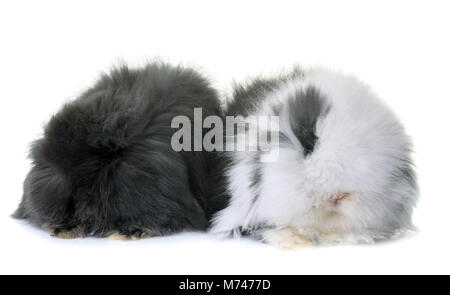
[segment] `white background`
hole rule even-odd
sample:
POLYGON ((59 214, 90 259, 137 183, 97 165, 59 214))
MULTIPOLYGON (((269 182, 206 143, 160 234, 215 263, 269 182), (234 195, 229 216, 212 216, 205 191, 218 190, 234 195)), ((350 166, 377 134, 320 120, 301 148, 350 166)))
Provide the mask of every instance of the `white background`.
POLYGON ((449 181, 450 73, 450 8, 447 1, 279 1, 135 1, 2 1, 0 5, 0 92, 1 110, 0 181, 0 273, 9 274, 241 274, 347 274, 450 273, 449 237, 450 211, 449 181), (94 239, 61 240, 49 237, 47 233, 8 217, 16 208, 22 193, 22 183, 30 164, 26 157, 29 143, 41 133, 44 124, 63 102, 74 98, 94 81, 98 74, 120 61, 140 66, 155 57, 198 67, 211 78, 221 91, 226 92, 234 78, 238 81, 262 73, 267 74, 288 68, 296 63, 303 65, 323 65, 355 74, 374 88, 388 103, 400 117, 414 141, 416 149, 415 157, 422 195, 413 220, 420 229, 416 235, 397 241, 368 246, 346 246, 324 247, 291 252, 281 251, 253 241, 220 241, 202 233, 188 233, 167 237, 128 242, 94 239))

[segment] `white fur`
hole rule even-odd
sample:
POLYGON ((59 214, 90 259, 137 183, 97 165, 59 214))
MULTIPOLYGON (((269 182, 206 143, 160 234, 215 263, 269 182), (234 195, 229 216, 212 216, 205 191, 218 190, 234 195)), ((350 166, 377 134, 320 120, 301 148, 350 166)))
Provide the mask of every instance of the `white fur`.
POLYGON ((411 213, 417 197, 416 189, 406 181, 399 178, 396 184, 392 182, 392 174, 395 169, 404 165, 403 159, 409 159, 409 141, 399 121, 368 87, 353 77, 323 69, 313 69, 306 72, 304 77, 300 77, 287 82, 267 96, 254 115, 273 115, 271 105, 282 105, 279 128, 291 140, 291 145, 280 147, 278 160, 270 162, 261 162, 261 184, 257 189, 250 186, 254 163, 255 152, 236 152, 233 156, 233 164, 229 167, 227 174, 231 198, 229 206, 215 215, 211 232, 227 235, 233 232, 238 235, 238 227, 250 229, 262 225, 272 227, 269 234, 262 235, 276 241, 274 231, 280 230, 280 236, 286 237, 286 228, 293 228, 301 235, 313 241, 326 242, 371 242, 375 239, 390 237, 400 230, 411 227, 411 213), (303 156, 303 149, 290 128, 286 101, 289 94, 309 86, 315 86, 330 105, 329 113, 319 119, 315 129, 318 139, 313 152, 307 157, 303 156), (332 197, 344 192, 350 193, 350 197, 342 199, 337 206, 333 206, 332 197))

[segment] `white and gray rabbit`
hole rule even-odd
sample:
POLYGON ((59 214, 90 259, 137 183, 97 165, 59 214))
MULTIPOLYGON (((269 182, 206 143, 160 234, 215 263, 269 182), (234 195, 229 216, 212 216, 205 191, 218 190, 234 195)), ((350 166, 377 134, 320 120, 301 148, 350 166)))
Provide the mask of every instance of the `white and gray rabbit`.
POLYGON ((314 68, 305 71, 295 70, 290 74, 271 79, 256 79, 250 83, 236 86, 226 110, 227 116, 243 116, 246 127, 237 131, 234 138, 248 137, 250 130, 256 126, 258 134, 273 134, 265 147, 261 147, 261 142, 247 139, 245 151, 229 151, 224 153, 225 163, 224 169, 223 194, 229 197, 227 206, 215 214, 211 222, 210 232, 220 235, 238 235, 248 233, 261 237, 264 241, 282 248, 289 248, 312 243, 367 243, 390 238, 413 227, 411 217, 418 195, 415 172, 411 160, 411 143, 398 119, 369 87, 354 77, 322 68, 314 68), (259 124, 253 119, 270 115, 278 120, 269 124, 259 124))

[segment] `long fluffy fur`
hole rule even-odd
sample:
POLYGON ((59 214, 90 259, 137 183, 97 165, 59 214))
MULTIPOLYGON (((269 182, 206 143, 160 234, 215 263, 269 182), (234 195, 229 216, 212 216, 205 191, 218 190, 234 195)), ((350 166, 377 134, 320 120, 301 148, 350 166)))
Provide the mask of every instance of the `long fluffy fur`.
POLYGON ((372 242, 376 240, 389 238, 404 230, 412 228, 411 217, 417 198, 416 178, 410 156, 411 144, 402 126, 394 115, 367 86, 351 76, 323 69, 312 69, 305 71, 296 71, 278 78, 266 79, 257 79, 250 83, 236 86, 233 97, 227 108, 227 115, 268 115, 279 116, 280 147, 278 160, 270 162, 261 162, 262 151, 229 152, 223 154, 229 163, 223 168, 225 180, 222 194, 229 197, 228 205, 214 216, 210 232, 227 236, 231 234, 238 235, 242 232, 256 234, 268 242, 282 247, 313 242, 372 242))
POLYGON ((87 236, 105 236, 115 233, 127 237, 151 236, 186 230, 205 230, 215 204, 208 205, 206 198, 207 185, 203 182, 215 161, 210 160, 211 154, 204 152, 175 152, 171 147, 171 136, 177 130, 170 128, 173 116, 184 115, 192 120, 194 107, 202 107, 204 116, 221 114, 216 92, 202 76, 192 69, 173 66, 162 63, 153 63, 142 69, 130 69, 124 65, 105 75, 77 99, 67 104, 50 120, 45 129, 44 136, 33 144, 30 155, 33 162, 32 168, 25 180, 23 199, 14 217, 25 219, 62 237, 87 236))
POLYGON ((176 130, 171 128, 172 119, 179 115, 187 116, 193 122, 194 107, 202 108, 203 117, 222 114, 216 92, 203 77, 191 69, 154 62, 142 69, 119 68, 104 76, 77 99, 65 105, 47 124, 43 137, 34 143, 30 154, 33 164, 24 184, 24 195, 14 217, 26 219, 60 237, 105 236, 116 234, 122 238, 160 235, 187 230, 205 230, 225 236, 247 234, 257 236, 270 243, 283 248, 313 243, 330 242, 370 242, 387 238, 412 227, 411 216, 418 196, 415 172, 410 158, 411 144, 399 120, 367 86, 353 77, 322 69, 302 71, 297 69, 286 75, 267 79, 257 79, 247 84, 235 85, 233 99, 226 107, 225 116, 279 116, 279 124, 259 131, 268 132, 277 127, 280 137, 278 159, 264 163, 262 156, 272 153, 257 146, 255 151, 213 153, 203 152, 175 152, 171 146, 171 137, 176 130))

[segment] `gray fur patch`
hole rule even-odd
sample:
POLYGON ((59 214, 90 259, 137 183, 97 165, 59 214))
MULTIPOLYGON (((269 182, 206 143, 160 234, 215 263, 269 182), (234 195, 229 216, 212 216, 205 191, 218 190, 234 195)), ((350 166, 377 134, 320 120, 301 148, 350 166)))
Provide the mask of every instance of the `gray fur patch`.
POLYGON ((319 118, 326 115, 329 111, 330 107, 325 101, 324 97, 320 93, 315 87, 310 86, 304 90, 299 90, 291 97, 289 97, 288 104, 289 120, 294 133, 300 142, 304 149, 304 156, 307 156, 314 151, 315 145, 318 138, 316 135, 316 125, 319 118))

